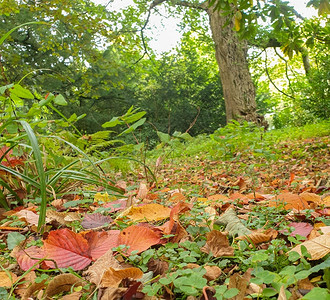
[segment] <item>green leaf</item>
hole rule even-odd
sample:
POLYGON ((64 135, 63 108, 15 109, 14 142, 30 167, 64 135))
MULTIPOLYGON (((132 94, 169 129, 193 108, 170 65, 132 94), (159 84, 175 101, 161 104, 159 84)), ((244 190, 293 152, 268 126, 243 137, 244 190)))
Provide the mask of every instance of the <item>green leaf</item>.
POLYGON ((113 117, 111 120, 103 124, 102 125, 103 128, 112 127, 114 127, 120 124, 122 124, 122 121, 119 120, 119 117, 113 117))
POLYGON ((266 297, 270 297, 274 296, 278 293, 275 289, 269 288, 265 288, 262 293, 262 295, 266 297))
POLYGON ((307 294, 301 299, 304 300, 311 300, 320 299, 329 300, 330 298, 330 294, 328 290, 319 287, 315 287, 307 294))
POLYGON ((41 107, 49 103, 55 99, 55 96, 51 93, 50 92, 47 98, 48 99, 45 99, 41 100, 38 104, 39 107, 41 107))
POLYGON ((8 84, 10 85, 1 86, 0 89, 0 94, 2 94, 8 89, 14 86, 14 84, 8 84))
POLYGON ((129 116, 124 115, 124 116, 120 118, 127 123, 131 123, 136 121, 143 117, 146 113, 145 111, 141 111, 143 112, 139 112, 129 116))
POLYGON ((44 224, 45 224, 47 204, 46 182, 46 178, 44 169, 43 164, 42 157, 37 138, 32 129, 30 125, 25 121, 20 121, 27 134, 30 141, 32 147, 35 160, 35 163, 39 178, 41 199, 40 210, 38 225, 38 229, 39 231, 44 224))
POLYGON ((239 291, 237 288, 232 288, 230 289, 229 289, 226 291, 225 292, 223 295, 224 297, 230 299, 228 298, 236 297, 234 296, 238 295, 239 291))
POLYGON ((145 123, 146 119, 147 118, 143 118, 141 119, 135 123, 130 126, 130 127, 118 135, 119 136, 126 134, 127 134, 133 131, 137 128, 145 123))
POLYGON ((166 143, 166 144, 170 142, 171 138, 172 137, 168 134, 158 131, 157 130, 157 134, 159 138, 162 141, 160 142, 166 143))
POLYGON ((60 105, 62 106, 66 106, 68 104, 64 97, 62 97, 64 96, 60 94, 56 96, 54 100, 54 104, 60 105))
POLYGON ((8 234, 7 241, 8 248, 9 250, 13 250, 18 244, 25 240, 25 236, 17 232, 12 232, 8 234))
POLYGON ((17 84, 15 84, 10 90, 11 93, 16 95, 17 97, 29 99, 34 99, 34 97, 32 93, 27 89, 22 87, 21 85, 17 84))

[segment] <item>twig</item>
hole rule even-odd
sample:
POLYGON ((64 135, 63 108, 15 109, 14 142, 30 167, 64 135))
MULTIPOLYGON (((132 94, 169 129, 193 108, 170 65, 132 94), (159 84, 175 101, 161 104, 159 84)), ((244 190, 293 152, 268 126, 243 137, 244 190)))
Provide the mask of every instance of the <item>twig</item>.
POLYGON ((268 73, 267 60, 267 53, 266 49, 264 49, 265 55, 265 71, 269 80, 275 88, 277 90, 284 95, 292 99, 296 99, 293 96, 289 95, 283 91, 279 89, 271 78, 269 72, 268 73))

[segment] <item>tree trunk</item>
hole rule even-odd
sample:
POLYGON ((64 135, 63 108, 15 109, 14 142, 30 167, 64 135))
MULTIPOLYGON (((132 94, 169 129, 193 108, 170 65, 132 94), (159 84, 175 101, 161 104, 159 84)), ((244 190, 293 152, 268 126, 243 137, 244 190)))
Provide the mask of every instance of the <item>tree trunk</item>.
POLYGON ((246 60, 247 45, 246 41, 239 39, 235 31, 233 31, 233 23, 226 24, 227 17, 221 16, 219 11, 214 11, 213 7, 206 9, 209 16, 210 26, 212 33, 215 46, 215 50, 216 58, 219 68, 225 103, 226 111, 226 119, 228 123, 231 119, 240 120, 245 120, 264 125, 264 118, 256 113, 256 102, 255 98, 256 94, 254 85, 249 70, 247 59, 246 60))

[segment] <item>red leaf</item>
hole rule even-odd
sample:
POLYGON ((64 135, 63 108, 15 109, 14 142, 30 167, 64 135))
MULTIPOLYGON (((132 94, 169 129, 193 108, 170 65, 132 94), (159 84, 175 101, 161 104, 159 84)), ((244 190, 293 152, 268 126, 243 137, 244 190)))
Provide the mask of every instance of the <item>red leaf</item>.
POLYGON ((306 237, 309 235, 313 228, 313 226, 312 225, 308 223, 302 223, 304 222, 297 223, 293 222, 289 224, 290 227, 294 227, 296 229, 289 235, 291 236, 295 236, 299 234, 300 235, 306 237))
POLYGON ((133 225, 128 227, 121 232, 118 239, 118 245, 125 245, 130 246, 126 253, 130 254, 133 251, 138 251, 139 253, 147 249, 151 246, 160 243, 161 232, 158 230, 143 226, 133 225))
MULTIPOLYGON (((15 256, 19 265, 20 266, 22 270, 26 271, 30 268, 40 259, 44 258, 46 255, 45 251, 41 248, 35 247, 37 246, 32 246, 32 247, 22 250, 18 251, 15 256)), ((39 268, 39 264, 33 268, 34 269, 39 268)))
MULTIPOLYGON (((44 247, 47 253, 47 257, 56 261, 58 267, 62 268, 71 267, 75 270, 80 270, 84 268, 91 263, 92 259, 89 252, 89 246, 87 240, 83 238, 83 236, 72 231, 68 229, 60 229, 55 231, 51 231, 48 237, 44 242, 44 247)), ((54 267, 54 265, 51 261, 46 263, 51 267, 54 267)))
POLYGON ((94 213, 96 214, 88 214, 86 215, 81 223, 82 226, 87 229, 96 228, 104 225, 107 223, 111 223, 112 221, 111 217, 107 216, 105 216, 99 213, 94 213))
POLYGON ((119 230, 110 230, 112 231, 104 232, 96 232, 92 231, 82 235, 87 241, 89 245, 89 251, 90 257, 94 260, 96 260, 104 254, 109 250, 113 248, 118 246, 118 239, 120 232, 119 230))
POLYGON ((122 209, 126 208, 126 204, 127 200, 125 199, 120 199, 115 201, 109 202, 103 205, 102 206, 106 208, 110 208, 112 209, 108 212, 110 213, 115 212, 122 209))

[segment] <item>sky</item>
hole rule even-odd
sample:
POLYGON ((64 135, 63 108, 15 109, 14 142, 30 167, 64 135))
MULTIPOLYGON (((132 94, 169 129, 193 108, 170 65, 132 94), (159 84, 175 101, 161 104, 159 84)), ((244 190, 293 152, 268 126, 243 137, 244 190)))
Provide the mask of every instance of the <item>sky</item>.
MULTIPOLYGON (((152 27, 154 29, 144 32, 148 36, 152 36, 153 40, 149 42, 149 46, 153 48, 156 53, 166 52, 170 50, 177 45, 181 38, 181 34, 177 30, 177 25, 179 21, 177 18, 171 17, 163 18, 156 15, 152 14, 149 21, 148 27, 152 27)), ((309 17, 317 15, 317 11, 312 8, 306 8, 306 3, 309 1, 297 0, 288 0, 291 5, 294 6, 295 10, 299 13, 304 17, 309 17)), ((108 8, 111 9, 118 10, 127 6, 133 2, 130 0, 91 0, 95 3, 105 5, 109 3, 108 8)), ((161 13, 166 14, 165 11, 160 11, 161 13)))

